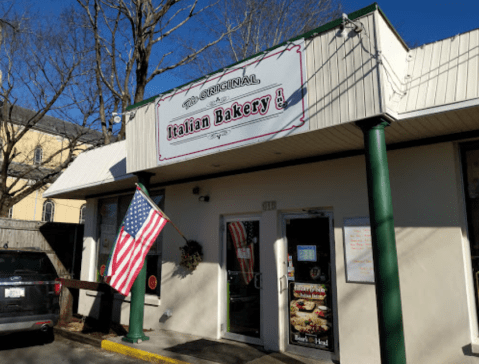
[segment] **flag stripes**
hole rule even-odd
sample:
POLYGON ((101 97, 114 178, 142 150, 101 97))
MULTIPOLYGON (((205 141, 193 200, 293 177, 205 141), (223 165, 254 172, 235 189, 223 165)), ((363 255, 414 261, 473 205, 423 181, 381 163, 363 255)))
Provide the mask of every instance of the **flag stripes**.
POLYGON ((147 254, 162 229, 168 221, 163 215, 162 210, 153 208, 146 199, 142 191, 138 188, 124 220, 112 251, 106 272, 107 282, 115 289, 123 295, 127 296, 135 280, 142 268, 147 254))
POLYGON ((247 238, 248 236, 245 227, 243 223, 239 221, 235 222, 228 223, 228 228, 235 247, 235 251, 240 267, 244 281, 248 285, 253 278, 254 274, 254 251, 253 244, 248 244, 247 238))

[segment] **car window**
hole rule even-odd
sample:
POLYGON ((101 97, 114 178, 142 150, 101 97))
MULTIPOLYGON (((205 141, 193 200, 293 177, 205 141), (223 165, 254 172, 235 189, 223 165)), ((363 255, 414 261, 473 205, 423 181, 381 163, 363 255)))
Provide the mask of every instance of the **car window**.
POLYGON ((56 274, 55 270, 50 260, 46 254, 42 253, 18 252, 9 252, 0 254, 0 274, 7 274, 33 273, 44 274, 56 274))

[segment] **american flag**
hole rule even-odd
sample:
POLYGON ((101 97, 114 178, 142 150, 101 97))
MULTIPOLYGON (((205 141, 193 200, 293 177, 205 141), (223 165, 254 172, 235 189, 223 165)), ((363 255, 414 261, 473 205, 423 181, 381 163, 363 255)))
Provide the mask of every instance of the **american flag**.
POLYGON ((248 222, 242 222, 238 221, 236 222, 232 222, 228 224, 228 229, 230 233, 232 240, 234 244, 236 254, 240 267, 245 284, 249 284, 253 278, 254 274, 254 249, 253 245, 248 237, 251 237, 251 234, 248 234, 248 222))
POLYGON ((149 250, 164 226, 168 221, 161 210, 157 207, 150 203, 148 198, 138 187, 124 219, 118 236, 111 252, 105 273, 107 278, 106 280, 112 287, 125 296, 129 294, 132 285, 143 266, 145 258, 149 250))

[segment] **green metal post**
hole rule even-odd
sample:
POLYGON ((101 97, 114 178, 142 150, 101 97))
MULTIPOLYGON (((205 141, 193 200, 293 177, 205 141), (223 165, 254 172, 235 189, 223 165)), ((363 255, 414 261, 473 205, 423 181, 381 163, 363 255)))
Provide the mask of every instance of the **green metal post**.
MULTIPOLYGON (((146 280, 146 259, 141 270, 132 286, 131 291, 130 313, 129 322, 129 333, 121 340, 132 343, 138 343, 144 341, 149 340, 149 337, 145 336, 143 330, 144 306, 146 280)), ((149 195, 147 188, 145 186, 149 185, 150 174, 144 174, 140 173, 136 176, 138 177, 139 185, 145 194, 149 195)))
POLYGON ((390 123, 380 118, 377 118, 358 123, 362 130, 364 135, 369 206, 373 253, 378 320, 381 358, 382 364, 405 364, 406 360, 401 303, 398 266, 389 175, 384 130, 390 123))

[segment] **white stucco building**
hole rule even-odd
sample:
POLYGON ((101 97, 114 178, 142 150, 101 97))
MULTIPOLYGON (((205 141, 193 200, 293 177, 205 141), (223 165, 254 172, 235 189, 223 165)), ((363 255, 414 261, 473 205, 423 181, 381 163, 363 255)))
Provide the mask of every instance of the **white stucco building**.
MULTIPOLYGON (((203 261, 193 273, 179 266, 181 245, 185 242, 169 224, 148 256, 148 277, 152 277, 145 300, 144 328, 172 330, 212 338, 225 338, 259 344, 270 350, 288 351, 311 357, 339 360, 343 364, 380 363, 378 324, 370 248, 368 196, 363 134, 357 123, 366 120, 382 120, 391 123, 385 130, 395 227, 407 363, 479 363, 470 353, 479 351, 478 309, 479 243, 479 29, 410 50, 375 4, 349 15, 350 23, 339 19, 280 46, 201 80, 132 106, 126 133, 126 140, 82 154, 44 195, 48 197, 87 199, 82 279, 96 281, 135 188, 136 172, 151 172, 150 194, 187 237, 203 244, 203 261), (232 231, 240 225, 247 235, 240 248, 232 231)), ((79 311, 85 315, 97 314, 97 292, 81 291, 79 311)), ((118 318, 127 323, 130 299, 117 295, 118 318)))

